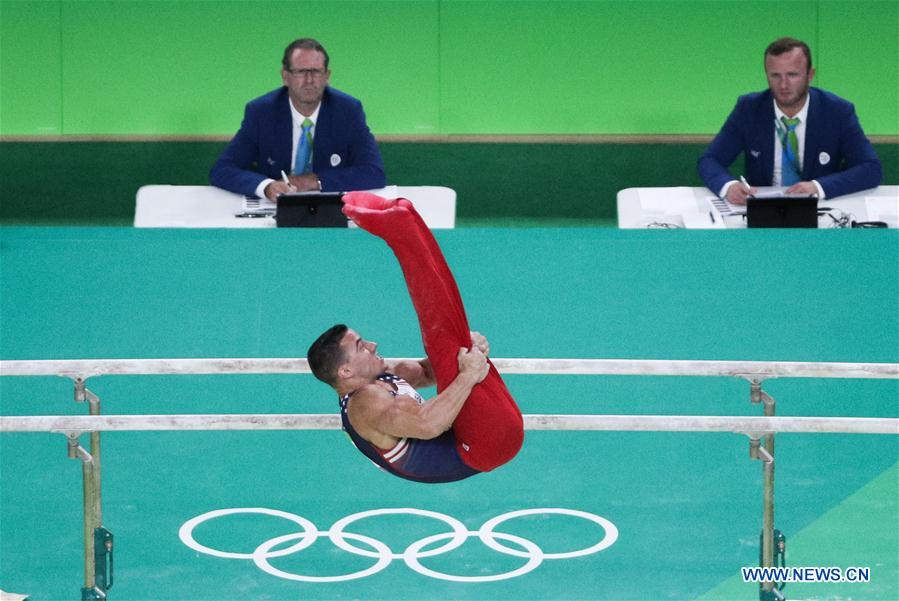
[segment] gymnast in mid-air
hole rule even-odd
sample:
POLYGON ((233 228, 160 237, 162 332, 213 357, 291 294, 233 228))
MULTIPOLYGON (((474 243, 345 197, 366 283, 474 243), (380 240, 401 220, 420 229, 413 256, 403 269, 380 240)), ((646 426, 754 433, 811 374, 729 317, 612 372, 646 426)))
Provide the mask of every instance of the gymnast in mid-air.
POLYGON ((399 261, 419 321, 426 359, 388 363, 377 352, 377 345, 342 323, 331 327, 310 346, 307 355, 312 374, 335 389, 339 397, 343 427, 359 450, 380 467, 401 478, 428 483, 451 482, 491 470, 511 460, 521 448, 524 434, 521 412, 489 358, 489 344, 485 337, 470 330, 456 282, 433 235, 407 199, 389 200, 369 193, 355 192, 345 194, 343 212, 361 228, 385 240, 399 261), (438 394, 427 401, 415 389, 436 385, 438 394))

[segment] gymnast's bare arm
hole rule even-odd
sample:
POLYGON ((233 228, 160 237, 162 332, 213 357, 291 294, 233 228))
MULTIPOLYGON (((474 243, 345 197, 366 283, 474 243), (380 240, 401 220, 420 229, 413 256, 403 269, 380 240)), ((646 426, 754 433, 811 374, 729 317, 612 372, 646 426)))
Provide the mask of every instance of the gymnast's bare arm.
POLYGON ((402 437, 430 439, 440 435, 451 427, 457 415, 474 386, 485 378, 489 369, 486 357, 477 346, 469 350, 461 347, 458 354, 459 373, 453 382, 435 397, 422 404, 405 395, 392 396, 386 383, 376 382, 366 385, 354 394, 348 408, 348 417, 355 430, 364 438, 379 448, 390 449, 402 437))
MULTIPOLYGON (((435 385, 435 378, 429 359, 425 358, 417 361, 401 361, 388 365, 388 371, 408 382, 414 388, 425 388, 435 385)), ((489 356, 489 343, 485 337, 478 332, 470 331, 471 345, 474 348, 478 348, 485 356, 489 356)))
POLYGON ((409 383, 415 389, 430 387, 435 385, 436 381, 429 359, 425 358, 417 361, 399 361, 392 364, 388 364, 387 371, 399 377, 409 383))

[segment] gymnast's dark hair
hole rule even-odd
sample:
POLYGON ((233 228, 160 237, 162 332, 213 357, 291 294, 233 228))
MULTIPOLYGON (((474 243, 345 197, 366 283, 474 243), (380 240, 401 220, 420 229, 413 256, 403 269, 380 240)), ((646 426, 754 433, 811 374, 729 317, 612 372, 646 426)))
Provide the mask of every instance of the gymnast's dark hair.
POLYGON ((343 324, 336 324, 327 330, 314 341, 307 351, 307 358, 311 371, 316 378, 330 385, 334 386, 337 380, 337 369, 345 362, 345 355, 339 344, 349 328, 343 324))

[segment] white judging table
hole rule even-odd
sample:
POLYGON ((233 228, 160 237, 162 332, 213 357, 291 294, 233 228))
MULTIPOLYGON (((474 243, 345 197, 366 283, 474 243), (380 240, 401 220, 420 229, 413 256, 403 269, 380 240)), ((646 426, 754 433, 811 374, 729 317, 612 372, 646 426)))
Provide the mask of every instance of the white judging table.
MULTIPOLYGON (((715 195, 705 187, 672 187, 668 188, 629 188, 619 191, 617 195, 618 228, 626 229, 668 227, 682 227, 693 229, 746 228, 745 218, 739 215, 721 215, 710 202, 715 195)), ((819 216, 819 228, 835 227, 835 217, 848 216, 851 221, 883 221, 891 228, 899 228, 899 186, 882 186, 853 194, 819 201, 819 209, 823 207, 831 208, 830 214, 819 216)), ((759 191, 778 190, 771 187, 760 187, 759 191)))
MULTIPOLYGON (((244 197, 212 186, 146 185, 137 191, 134 227, 199 228, 274 228, 277 224, 272 216, 249 218, 236 216, 244 213, 244 197)), ((432 229, 447 229, 455 227, 456 192, 450 188, 434 186, 389 186, 372 192, 389 198, 402 197, 410 200, 425 222, 432 229)))

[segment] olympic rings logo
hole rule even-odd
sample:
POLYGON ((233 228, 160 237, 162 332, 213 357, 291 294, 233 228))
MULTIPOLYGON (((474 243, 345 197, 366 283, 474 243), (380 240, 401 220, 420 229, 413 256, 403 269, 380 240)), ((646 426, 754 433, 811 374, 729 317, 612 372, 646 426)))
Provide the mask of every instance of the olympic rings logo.
POLYGON ((231 508, 211 511, 188 520, 179 530, 179 536, 183 543, 195 551, 221 558, 252 560, 263 572, 288 580, 317 583, 331 583, 363 578, 381 572, 396 559, 402 559, 408 567, 422 575, 437 579, 468 583, 497 581, 518 577, 535 570, 544 560, 567 559, 596 553, 609 547, 618 539, 618 530, 612 522, 595 514, 577 510, 557 508, 538 508, 513 511, 502 514, 488 520, 477 530, 468 530, 460 520, 442 513, 413 508, 375 509, 356 513, 340 519, 327 530, 321 531, 310 520, 292 513, 264 508, 231 508), (279 517, 295 523, 301 528, 300 532, 277 536, 261 543, 251 554, 214 549, 197 542, 192 533, 199 524, 216 518, 234 514, 260 514, 279 517), (545 552, 533 541, 516 535, 495 531, 500 524, 516 518, 540 514, 559 514, 583 519, 602 527, 604 536, 593 545, 570 551, 551 553, 545 552), (300 552, 308 548, 321 537, 327 537, 337 547, 349 553, 375 559, 373 566, 356 572, 333 576, 314 576, 287 572, 272 566, 269 560, 300 552), (440 572, 424 566, 420 560, 453 551, 461 546, 471 537, 478 537, 484 545, 502 554, 527 559, 522 566, 504 573, 474 576, 457 575, 440 572), (410 544, 401 552, 395 552, 383 542, 370 536, 344 531, 350 524, 370 517, 397 514, 421 516, 444 522, 452 531, 422 538, 410 544), (520 548, 507 546, 499 541, 512 543, 520 548), (349 541, 361 543, 369 548, 359 547, 349 541), (442 541, 447 542, 433 548, 428 547, 442 541), (289 543, 293 543, 284 548, 274 549, 289 543))

